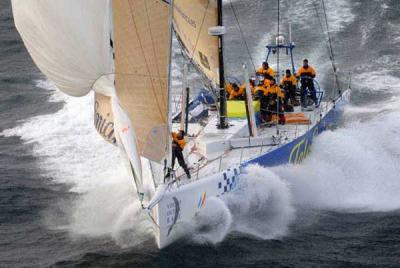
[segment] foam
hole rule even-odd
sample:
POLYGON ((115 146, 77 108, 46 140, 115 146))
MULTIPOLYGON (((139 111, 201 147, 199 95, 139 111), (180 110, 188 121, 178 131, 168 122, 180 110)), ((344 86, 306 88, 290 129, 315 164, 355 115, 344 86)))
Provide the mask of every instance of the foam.
POLYGON ((224 240, 227 235, 233 232, 240 233, 245 236, 249 236, 261 239, 272 239, 279 238, 287 234, 289 226, 295 218, 295 210, 292 203, 289 185, 275 174, 265 168, 256 165, 252 165, 247 167, 240 176, 240 181, 238 185, 238 190, 233 191, 231 194, 222 196, 221 198, 211 198, 207 201, 206 205, 191 222, 180 224, 174 235, 189 237, 193 242, 203 244, 215 244, 224 240))
POLYGON ((50 214, 45 220, 49 228, 63 228, 69 230, 72 235, 87 236, 92 237, 108 235, 114 238, 119 245, 126 246, 134 242, 149 238, 146 232, 133 232, 133 228, 137 230, 147 229, 151 224, 139 216, 138 210, 139 206, 132 181, 130 181, 125 162, 118 149, 105 141, 98 135, 93 126, 93 94, 79 98, 69 97, 57 91, 52 83, 45 81, 37 81, 37 86, 55 92, 50 101, 55 102, 62 101, 66 103, 63 108, 54 114, 37 116, 24 121, 15 128, 2 131, 1 136, 20 136, 23 141, 33 145, 33 155, 38 158, 39 166, 45 176, 51 178, 54 183, 59 183, 71 186, 70 191, 79 195, 71 204, 63 205, 61 209, 68 221, 59 227, 56 220, 53 221, 50 214), (125 235, 129 229, 130 236, 125 235))

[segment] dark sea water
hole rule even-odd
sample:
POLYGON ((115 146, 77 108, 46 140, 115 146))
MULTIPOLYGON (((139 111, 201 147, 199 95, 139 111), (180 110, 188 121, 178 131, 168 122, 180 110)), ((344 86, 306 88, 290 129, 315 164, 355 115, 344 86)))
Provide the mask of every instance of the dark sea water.
MULTIPOLYGON (((92 96, 76 99, 59 94, 34 65, 14 28, 10 0, 1 0, 0 5, 0 267, 196 267, 400 267, 400 48, 400 4, 398 0, 327 0, 329 23, 343 84, 347 73, 352 72, 352 104, 346 109, 344 122, 333 132, 326 132, 318 138, 308 159, 300 165, 272 169, 277 179, 285 183, 295 216, 289 220, 282 219, 277 226, 268 226, 269 222, 262 223, 251 217, 239 219, 250 229, 242 233, 227 233, 220 243, 210 239, 201 244, 190 239, 184 239, 159 252, 152 237, 148 235, 148 223, 140 220, 131 184, 124 179, 124 168, 120 164, 118 152, 99 138, 92 126, 92 96), (253 236, 255 230, 263 230, 264 233, 253 236), (283 233, 276 232, 275 228, 287 230, 283 233)), ((264 46, 273 40, 276 26, 276 1, 254 0, 232 0, 251 53, 251 60, 240 37, 229 0, 224 7, 226 24, 229 29, 225 39, 227 74, 241 77, 241 63, 259 65, 265 55, 264 46)), ((329 90, 332 79, 326 45, 326 37, 321 30, 312 1, 282 1, 282 21, 292 20, 293 38, 297 45, 296 63, 306 56, 317 69, 319 78, 329 90)), ((272 218, 282 216, 288 208, 274 203, 272 218)), ((173 71, 175 81, 179 79, 180 68, 175 65, 173 71)), ((282 28, 287 32, 287 25, 282 28)))

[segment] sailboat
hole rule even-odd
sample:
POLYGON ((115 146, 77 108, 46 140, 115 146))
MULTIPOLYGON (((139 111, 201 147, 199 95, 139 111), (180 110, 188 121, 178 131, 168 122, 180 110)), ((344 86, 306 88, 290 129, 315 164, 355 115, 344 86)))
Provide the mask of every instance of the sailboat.
MULTIPOLYGON (((256 164, 266 167, 300 162, 310 150, 313 138, 326 129, 334 125, 342 113, 342 107, 349 100, 350 90, 342 91, 330 100, 321 100, 318 109, 301 113, 308 119, 307 124, 290 124, 273 127, 264 127, 256 123, 256 110, 247 84, 247 101, 241 105, 246 108, 245 116, 229 116, 229 103, 226 99, 223 51, 223 37, 226 31, 223 25, 222 12, 222 0, 198 0, 194 1, 178 0, 164 1, 154 0, 12 0, 15 24, 32 58, 41 71, 65 93, 74 96, 84 96, 93 90, 95 101, 94 126, 104 139, 119 148, 125 157, 144 213, 148 214, 154 224, 155 239, 159 248, 163 248, 180 238, 175 233, 181 223, 192 220, 204 206, 209 198, 232 194, 238 189, 241 175, 249 165, 256 164), (171 69, 171 54, 173 30, 190 60, 204 76, 207 87, 217 95, 216 102, 201 122, 189 122, 187 94, 181 108, 181 123, 172 124, 171 69), (188 180, 171 166, 171 132, 184 126, 188 131, 190 139, 184 153, 191 170, 192 179, 188 180)), ((285 45, 279 41, 270 49, 277 50, 294 48, 292 43, 285 45)), ((244 66, 244 81, 248 81, 248 71, 244 66)))

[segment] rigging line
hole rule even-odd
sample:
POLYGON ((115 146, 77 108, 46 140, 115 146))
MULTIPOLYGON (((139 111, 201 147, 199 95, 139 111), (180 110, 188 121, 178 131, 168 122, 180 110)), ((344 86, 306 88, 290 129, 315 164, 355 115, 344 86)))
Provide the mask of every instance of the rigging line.
MULTIPOLYGON (((212 84, 212 79, 210 79, 206 76, 202 70, 202 67, 194 62, 195 53, 198 45, 203 28, 206 16, 207 16, 207 12, 209 8, 210 2, 212 0, 208 0, 207 5, 205 9, 201 24, 199 30, 198 34, 196 38, 196 42, 194 48, 190 54, 189 55, 189 51, 187 51, 189 60, 201 74, 200 78, 203 82, 205 86, 206 85, 210 84, 210 80, 212 84)), ((183 41, 181 45, 182 46, 184 47, 183 43, 183 41)))
MULTIPOLYGON (((280 28, 280 0, 277 0, 278 8, 278 12, 277 35, 277 44, 275 45, 278 45, 277 52, 277 77, 279 81, 280 76, 279 78, 280 69, 279 71, 280 65, 279 67, 280 50, 279 46, 280 28)), ((279 115, 280 106, 279 103, 279 98, 277 95, 277 114, 279 115)), ((278 136, 279 134, 279 127, 277 123, 276 125, 276 130, 278 136)), ((279 82, 280 81, 276 82, 278 84, 279 82)))
MULTIPOLYGON (((318 19, 318 21, 322 31, 323 32, 325 31, 321 18, 319 14, 318 8, 316 2, 313 3, 315 12, 318 19)), ((331 59, 331 54, 330 50, 329 45, 330 44, 326 43, 326 47, 328 51, 330 59, 331 59)))
MULTIPOLYGON (((327 31, 328 38, 331 54, 331 56, 334 63, 335 61, 334 54, 332 44, 328 22, 326 10, 325 5, 325 1, 323 0, 321 0, 324 14, 325 18, 326 27, 327 31)), ((336 65, 334 71, 336 72, 336 65)))
MULTIPOLYGON (((174 29, 175 34, 178 40, 178 43, 181 48, 182 56, 187 59, 188 59, 190 63, 194 65, 196 69, 201 73, 200 78, 202 81, 204 85, 211 85, 210 80, 212 83, 212 80, 207 77, 203 72, 201 66, 195 63, 193 59, 195 55, 195 52, 197 48, 203 26, 207 13, 209 6, 211 0, 208 0, 208 2, 202 19, 202 23, 201 23, 199 32, 196 38, 196 43, 192 52, 191 52, 187 49, 183 43, 182 39, 179 36, 176 29, 174 29)), ((210 86, 205 86, 208 87, 212 87, 210 86)))
MULTIPOLYGON (((321 0, 325 18, 325 23, 327 32, 328 40, 327 44, 326 44, 333 70, 335 81, 336 91, 340 89, 339 81, 337 73, 337 69, 334 56, 332 42, 330 36, 329 25, 327 20, 327 16, 324 2, 325 1, 321 0)), ((314 2, 314 8, 322 31, 325 32, 321 17, 320 16, 318 10, 317 4, 318 3, 314 2)))
POLYGON ((233 12, 233 14, 237 23, 239 31, 241 35, 243 41, 245 45, 247 52, 249 55, 254 71, 255 72, 256 72, 256 68, 250 52, 250 50, 248 46, 247 42, 245 38, 241 27, 236 13, 235 8, 232 2, 232 0, 230 0, 230 4, 233 12))
POLYGON ((337 69, 335 60, 331 37, 330 32, 327 15, 326 11, 325 2, 324 0, 321 0, 324 14, 327 31, 328 39, 331 53, 333 69, 334 73, 336 86, 336 90, 339 91, 340 89, 339 81, 337 73, 337 69))
POLYGON ((207 88, 211 87, 210 85, 210 81, 202 71, 200 65, 190 59, 189 53, 190 53, 183 43, 183 42, 177 33, 177 32, 174 28, 174 32, 176 37, 177 38, 179 47, 180 47, 181 55, 184 59, 189 61, 200 74, 200 76, 199 74, 200 79, 207 88))
MULTIPOLYGON (((149 16, 148 9, 148 1, 145 1, 145 5, 147 21, 149 27, 149 31, 152 47, 153 52, 155 60, 158 77, 157 76, 160 88, 162 87, 162 78, 160 74, 160 68, 158 63, 157 54, 155 48, 155 43, 153 37, 152 29, 149 16)), ((161 94, 163 95, 163 99, 167 99, 164 97, 166 97, 163 91, 160 90, 161 94)), ((165 103, 165 107, 168 107, 168 103, 165 103)), ((166 122, 169 120, 164 118, 164 119, 166 122)))
MULTIPOLYGON (((150 69, 149 64, 146 58, 143 45, 142 44, 138 30, 134 16, 132 5, 130 1, 129 0, 127 1, 129 6, 131 18, 134 25, 135 31, 138 38, 138 40, 143 56, 143 57, 145 60, 148 73, 150 73, 150 69)), ((158 111, 159 109, 159 114, 161 118, 161 120, 163 120, 162 115, 161 117, 162 113, 161 107, 158 100, 156 90, 154 86, 153 81, 151 81, 152 89, 154 97, 155 101, 156 100, 158 111)))

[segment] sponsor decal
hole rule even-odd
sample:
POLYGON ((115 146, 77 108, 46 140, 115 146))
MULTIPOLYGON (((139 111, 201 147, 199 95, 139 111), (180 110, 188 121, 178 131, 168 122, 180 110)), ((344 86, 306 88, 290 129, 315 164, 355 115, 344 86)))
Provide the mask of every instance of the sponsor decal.
POLYGON ((168 225, 172 220, 172 223, 168 230, 167 235, 168 236, 169 236, 179 217, 180 211, 180 204, 179 200, 175 197, 172 198, 174 202, 172 204, 168 205, 167 206, 168 209, 173 209, 174 215, 169 215, 169 212, 167 212, 167 221, 168 225))
POLYGON ((211 70, 210 67, 210 66, 207 56, 205 55, 200 51, 198 51, 200 59, 200 62, 203 66, 204 67, 209 70, 211 70))
POLYGON ((188 24, 194 28, 198 28, 197 27, 195 20, 194 20, 184 12, 183 11, 178 5, 174 5, 174 10, 176 10, 188 24))
POLYGON ((95 114, 94 119, 95 127, 99 134, 105 138, 109 141, 114 144, 116 143, 116 140, 114 132, 114 123, 110 121, 107 120, 107 117, 110 117, 110 114, 108 114, 104 117, 100 114, 99 109, 99 105, 100 105, 98 101, 96 101, 95 104, 95 114))
POLYGON ((122 133, 124 133, 124 134, 128 132, 130 128, 129 126, 126 126, 122 128, 122 133))
MULTIPOLYGON (((220 181, 218 184, 218 189, 223 192, 221 192, 220 195, 225 195, 223 194, 227 193, 236 188, 239 174, 238 170, 235 168, 234 167, 233 172, 234 174, 230 177, 229 178, 227 172, 223 172, 223 181, 220 181)), ((230 171, 229 169, 226 171, 230 171)))
POLYGON ((204 206, 206 202, 207 197, 207 193, 205 192, 204 191, 200 197, 198 204, 198 208, 200 209, 200 208, 204 207, 204 206))
POLYGON ((289 163, 295 164, 299 163, 310 153, 311 149, 312 139, 313 141, 314 137, 318 135, 319 131, 318 127, 316 127, 313 133, 311 138, 306 137, 299 142, 293 147, 289 156, 289 163))

